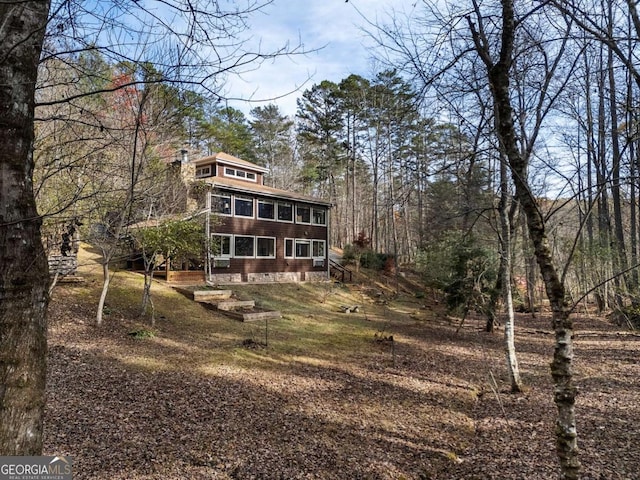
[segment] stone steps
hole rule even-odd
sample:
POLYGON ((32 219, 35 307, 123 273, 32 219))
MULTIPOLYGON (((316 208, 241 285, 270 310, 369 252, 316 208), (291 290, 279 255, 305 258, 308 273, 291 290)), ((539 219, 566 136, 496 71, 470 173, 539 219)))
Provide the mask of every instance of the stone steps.
POLYGON ((193 297, 194 301, 204 303, 208 303, 217 302, 231 298, 232 294, 232 290, 198 290, 193 292, 193 297))
POLYGON ((236 300, 231 298, 233 294, 231 290, 199 290, 193 292, 193 297, 194 301, 213 305, 220 311, 231 318, 244 322, 273 319, 279 319, 283 315, 278 311, 255 310, 255 300, 236 300))
POLYGON ((255 301, 253 300, 242 301, 238 300, 229 300, 225 301, 218 302, 217 306, 218 310, 229 311, 239 309, 253 309, 255 306, 255 301))

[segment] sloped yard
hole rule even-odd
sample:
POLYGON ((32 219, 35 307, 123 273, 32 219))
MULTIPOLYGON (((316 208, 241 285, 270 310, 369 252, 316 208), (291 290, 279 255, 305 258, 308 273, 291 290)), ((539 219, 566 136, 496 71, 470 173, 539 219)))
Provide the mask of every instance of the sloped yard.
MULTIPOLYGON (((154 284, 157 324, 152 336, 128 334, 134 331, 146 333, 152 329, 137 317, 143 280, 134 274, 118 273, 114 278, 103 327, 92 325, 99 283, 87 267, 85 285, 58 286, 53 295, 50 318, 48 402, 45 431, 45 453, 73 455, 75 479, 557 479, 552 431, 555 414, 548 370, 553 341, 545 319, 519 318, 518 349, 522 372, 529 389, 522 395, 507 394, 500 332, 492 335, 480 332, 481 322, 470 321, 458 335, 448 318, 434 310, 429 299, 403 295, 392 299, 381 288, 347 288, 322 285, 264 285, 233 288, 240 298, 255 298, 262 307, 282 311, 283 319, 266 322, 240 323, 202 306, 161 284, 154 284), (340 305, 360 305, 359 313, 341 314, 340 305)), ((640 408, 639 337, 618 334, 610 324, 598 319, 579 319, 582 333, 577 339, 577 376, 581 391, 578 410, 585 479, 637 479, 640 408)))

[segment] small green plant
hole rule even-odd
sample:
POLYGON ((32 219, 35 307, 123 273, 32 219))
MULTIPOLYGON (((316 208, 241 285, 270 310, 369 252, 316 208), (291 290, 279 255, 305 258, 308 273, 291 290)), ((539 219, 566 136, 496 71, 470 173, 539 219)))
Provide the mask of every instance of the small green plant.
POLYGON ((140 330, 135 330, 128 333, 128 335, 136 339, 140 339, 140 340, 149 338, 153 338, 155 337, 155 333, 153 331, 145 329, 138 329, 140 330))
POLYGON ((636 304, 626 306, 621 307, 614 310, 610 315, 610 317, 615 324, 620 326, 629 328, 631 331, 640 328, 640 305, 636 304))

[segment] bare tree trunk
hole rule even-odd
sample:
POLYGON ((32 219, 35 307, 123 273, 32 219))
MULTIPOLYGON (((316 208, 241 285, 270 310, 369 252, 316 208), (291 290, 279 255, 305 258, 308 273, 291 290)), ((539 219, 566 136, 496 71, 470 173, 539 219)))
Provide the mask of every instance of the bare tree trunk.
POLYGON ((143 297, 141 307, 141 316, 146 316, 149 307, 151 307, 151 325, 155 327, 155 308, 151 294, 151 290, 155 265, 156 257, 155 255, 150 259, 144 259, 145 267, 144 276, 143 297))
POLYGON ((575 401, 577 389, 573 383, 573 345, 572 341, 573 329, 569 306, 565 294, 565 287, 557 271, 549 244, 545 222, 529 184, 527 175, 528 159, 519 151, 511 101, 510 76, 516 32, 516 26, 513 0, 501 0, 502 8, 502 26, 500 50, 498 60, 494 62, 488 49, 489 42, 468 18, 477 52, 487 68, 488 78, 494 102, 497 132, 501 150, 507 157, 512 177, 516 187, 516 195, 526 216, 528 228, 553 314, 553 326, 555 333, 555 346, 551 372, 554 383, 554 398, 558 412, 556 427, 556 445, 563 479, 571 480, 578 479, 581 466, 578 458, 577 437, 575 414, 575 401))
MULTIPOLYGON (((635 150, 637 141, 637 137, 636 112, 634 106, 634 85, 632 75, 627 71, 627 82, 626 103, 625 107, 626 113, 626 124, 625 133, 629 141, 629 154, 630 200, 630 245, 631 265, 638 265, 637 216, 637 192, 636 185, 637 167, 635 150)), ((639 280, 638 269, 634 268, 631 273, 629 284, 630 292, 635 300, 638 290, 638 284, 639 280)), ((633 32, 631 15, 628 16, 627 33, 628 37, 627 44, 627 55, 630 59, 633 52, 633 44, 632 39, 633 32)), ((636 10, 630 8, 631 13, 636 10)))
MULTIPOLYGON (((613 54, 610 49, 608 52, 607 67, 609 88, 609 111, 611 126, 612 182, 612 197, 614 220, 614 233, 616 241, 613 256, 615 268, 613 273, 622 272, 628 271, 628 264, 624 234, 624 228, 622 216, 621 183, 620 173, 621 165, 621 155, 619 141, 619 128, 617 110, 616 87, 615 75, 613 61, 613 54)), ((620 276, 620 281, 616 283, 617 287, 616 297, 620 306, 623 302, 622 298, 626 292, 626 281, 627 274, 620 276)), ((609 29, 613 28, 612 24, 613 20, 612 3, 608 2, 609 29)))
POLYGON ((0 408, 0 454, 16 456, 25 455, 40 455, 42 451, 43 415, 45 400, 46 356, 46 313, 48 301, 48 266, 40 235, 41 220, 36 211, 33 190, 34 95, 38 63, 42 45, 49 7, 49 1, 0 2, 0 125, 0 408))
MULTIPOLYGON (((596 180, 599 194, 597 200, 599 244, 599 252, 603 250, 608 252, 607 261, 600 261, 601 269, 599 273, 598 283, 610 276, 610 265, 613 254, 610 248, 611 242, 611 224, 607 184, 606 141, 608 137, 605 122, 605 104, 606 70, 603 57, 604 53, 604 46, 600 45, 598 88, 598 119, 597 142, 597 153, 595 159, 596 180)), ((609 283, 607 282, 602 289, 599 307, 601 311, 607 309, 609 305, 609 283)), ((614 283, 619 283, 619 279, 615 278, 614 283)))
POLYGON ((109 263, 107 258, 103 258, 102 268, 103 274, 103 285, 97 308, 96 318, 96 322, 97 326, 101 326, 103 321, 103 312, 105 304, 106 297, 108 292, 110 282, 109 267, 109 263))
POLYGON ((520 376, 515 347, 515 320, 512 291, 511 272, 512 233, 511 222, 516 210, 512 209, 513 215, 509 215, 508 203, 509 198, 506 160, 503 156, 500 163, 500 193, 499 212, 501 232, 500 239, 501 250, 500 269, 502 292, 504 308, 506 314, 504 334, 506 362, 511 386, 511 392, 516 393, 522 391, 522 382, 520 376))
POLYGON ((538 299, 536 293, 536 287, 538 279, 538 270, 535 255, 532 251, 531 246, 531 242, 526 228, 523 226, 523 248, 526 253, 525 256, 525 268, 527 295, 527 305, 532 316, 534 319, 536 316, 536 311, 538 299))

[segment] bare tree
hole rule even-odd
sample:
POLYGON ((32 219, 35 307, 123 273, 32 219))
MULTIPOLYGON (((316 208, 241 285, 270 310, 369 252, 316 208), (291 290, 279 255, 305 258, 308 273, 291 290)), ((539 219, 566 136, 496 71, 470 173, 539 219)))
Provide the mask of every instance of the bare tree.
MULTIPOLYGON (((96 81, 96 88, 78 93, 71 91, 58 97, 35 99, 38 64, 53 62, 73 69, 79 82, 98 75, 89 65, 79 69, 76 60, 84 52, 98 52, 112 64, 143 61, 145 57, 163 59, 157 66, 160 75, 132 78, 128 85, 152 83, 189 84, 217 98, 222 98, 221 87, 226 74, 256 67, 264 59, 297 51, 294 47, 266 53, 248 47, 243 38, 248 16, 270 2, 249 0, 241 7, 231 2, 227 8, 217 0, 144 2, 131 1, 82 3, 70 0, 42 1, 0 2, 0 178, 0 352, 0 453, 4 455, 36 455, 42 450, 42 420, 46 366, 46 321, 48 270, 40 234, 41 218, 36 210, 32 181, 35 106, 71 105, 84 96, 121 90, 126 84, 107 86, 96 81)), ((100 128, 100 117, 88 115, 82 120, 100 128)), ((55 82, 58 77, 52 76, 46 79, 55 82)))
MULTIPOLYGON (((565 272, 559 269, 550 243, 546 217, 534 189, 530 167, 535 158, 541 130, 558 97, 563 91, 574 65, 571 61, 562 64, 571 26, 561 16, 547 17, 543 4, 516 12, 513 1, 479 2, 473 0, 467 4, 445 5, 438 2, 424 2, 424 15, 413 13, 405 26, 398 22, 375 30, 380 44, 387 48, 388 58, 420 83, 425 94, 436 92, 430 102, 445 102, 440 95, 444 89, 450 98, 454 92, 461 97, 469 94, 464 88, 451 89, 458 65, 464 65, 468 73, 484 71, 478 77, 490 93, 495 129, 500 157, 504 158, 515 186, 516 198, 525 215, 529 234, 553 313, 553 325, 556 336, 556 347, 551 371, 554 382, 554 396, 558 410, 556 437, 561 469, 565 478, 578 478, 579 467, 574 408, 576 391, 572 377, 573 360, 571 307, 566 296, 564 280, 565 272)), ((503 204, 503 240, 506 223, 503 204)))
POLYGON ((49 6, 48 1, 26 1, 20 2, 0 3, 0 110, 0 260, 0 398, 0 455, 39 455, 42 449, 42 417, 45 403, 46 351, 46 323, 48 268, 40 236, 41 221, 36 210, 32 184, 34 129, 34 100, 38 61, 40 56, 49 6))
MULTIPOLYGON (((501 12, 500 41, 492 44, 485 30, 484 17, 478 4, 474 2, 475 22, 468 16, 467 20, 472 33, 475 49, 485 65, 493 99, 497 130, 501 150, 507 159, 516 188, 516 195, 526 216, 528 229, 553 313, 553 324, 556 340, 551 372, 554 382, 554 397, 558 412, 556 432, 557 449, 563 478, 572 479, 578 478, 580 469, 578 456, 576 424, 574 407, 577 390, 573 382, 572 362, 573 358, 573 323, 570 317, 571 309, 567 299, 563 280, 558 272, 549 244, 546 223, 528 180, 529 155, 519 150, 511 93, 511 79, 517 34, 517 24, 514 3, 510 0, 501 0, 501 12)), ((548 71, 548 77, 553 75, 553 68, 548 71)), ((559 55, 553 67, 558 65, 559 55)))

